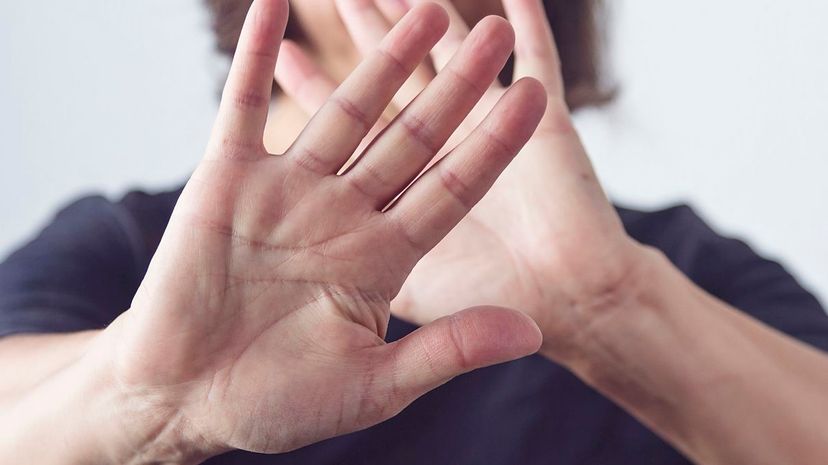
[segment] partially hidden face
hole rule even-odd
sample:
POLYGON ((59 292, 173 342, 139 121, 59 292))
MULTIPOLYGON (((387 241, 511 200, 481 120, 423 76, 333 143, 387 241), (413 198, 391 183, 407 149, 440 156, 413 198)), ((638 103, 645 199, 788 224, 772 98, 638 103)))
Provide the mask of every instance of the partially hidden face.
MULTIPOLYGON (((475 24, 481 19, 489 15, 503 15, 503 9, 501 0, 443 0, 452 4, 461 14, 468 24, 475 24)), ((320 14, 325 14, 335 12, 335 0, 291 0, 291 7, 307 11, 314 11, 320 14)), ((364 0, 379 3, 399 4, 409 6, 425 0, 364 0)))

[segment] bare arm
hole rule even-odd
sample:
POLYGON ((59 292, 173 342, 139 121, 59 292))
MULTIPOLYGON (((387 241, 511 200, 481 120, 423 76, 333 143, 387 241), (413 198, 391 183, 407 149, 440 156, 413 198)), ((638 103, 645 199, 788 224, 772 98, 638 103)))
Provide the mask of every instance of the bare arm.
POLYGON ((414 9, 388 34, 380 48, 353 72, 284 154, 268 154, 262 143, 279 45, 288 19, 288 0, 255 0, 245 23, 207 152, 179 198, 168 227, 130 308, 103 331, 85 336, 8 339, 6 357, 22 356, 21 363, 43 363, 18 384, 9 386, 8 406, 0 412, 0 458, 11 463, 65 464, 194 463, 233 449, 280 454, 324 439, 373 426, 395 415, 415 399, 461 373, 535 353, 541 344, 541 332, 531 319, 514 310, 479 306, 429 324, 393 343, 384 342, 391 302, 415 264, 461 220, 486 192, 539 125, 546 103, 543 87, 533 78, 516 82, 471 135, 437 166, 417 177, 481 97, 511 53, 515 35, 506 21, 494 17, 482 22, 452 62, 450 71, 439 75, 419 99, 371 145, 349 171, 338 175, 404 82, 448 28, 446 12, 433 4, 414 9))
POLYGON ((626 282, 609 301, 613 304, 583 308, 584 326, 565 351, 553 349, 554 343, 547 344, 546 355, 565 364, 584 380, 621 405, 699 464, 707 465, 744 464, 823 464, 828 452, 828 356, 762 324, 698 288, 657 252, 647 250, 641 254, 642 266, 640 275, 626 282))
POLYGON ((15 375, 0 377, 0 409, 11 404, 22 395, 61 369, 78 360, 88 344, 98 331, 89 331, 80 333, 60 334, 39 334, 10 336, 0 340, 0 373, 12 373, 15 375))
MULTIPOLYGON (((503 6, 516 31, 515 79, 531 75, 545 84, 550 102, 539 129, 480 205, 445 241, 418 265, 395 302, 395 314, 423 324, 472 302, 489 302, 523 310, 537 321, 544 335, 543 354, 564 365, 631 412, 677 448, 702 465, 822 464, 828 453, 828 357, 744 315, 695 286, 663 256, 631 239, 605 194, 569 116, 567 94, 553 37, 540 0, 503 0, 503 6)), ((356 42, 368 51, 384 27, 376 18, 385 16, 389 25, 396 21, 399 2, 376 0, 378 8, 366 8, 364 1, 339 0, 341 13, 356 42)), ((284 89, 311 110, 315 104, 295 84, 308 68, 294 50, 279 74, 284 89)), ((455 11, 450 34, 431 54, 437 71, 469 30, 455 11)), ((324 85, 305 85, 326 96, 324 85)), ((451 9, 451 1, 433 0, 451 9)))
POLYGON ((0 363, 15 370, 15 376, 4 376, 2 402, 0 409, 0 464, 29 463, 82 464, 195 463, 204 458, 180 441, 158 441, 170 414, 140 393, 125 391, 113 374, 106 355, 117 339, 124 337, 119 322, 122 317, 105 330, 59 335, 30 335, 12 336, 0 341, 0 363))

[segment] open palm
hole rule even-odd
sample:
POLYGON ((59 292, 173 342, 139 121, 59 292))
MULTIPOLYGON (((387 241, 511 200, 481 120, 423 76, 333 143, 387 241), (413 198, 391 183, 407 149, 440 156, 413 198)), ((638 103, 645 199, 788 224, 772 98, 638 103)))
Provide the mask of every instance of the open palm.
MULTIPOLYGON (((539 79, 545 86, 549 103, 537 131, 489 192, 445 239, 418 263, 393 304, 393 314, 422 325, 457 310, 476 305, 503 305, 520 310, 534 318, 544 332, 546 345, 561 346, 581 329, 578 308, 598 304, 601 299, 616 298, 612 295, 630 275, 636 245, 625 233, 619 218, 606 197, 570 119, 555 45, 541 0, 504 0, 504 7, 517 33, 515 80, 528 76, 539 79)), ((338 0, 339 10, 359 50, 366 55, 376 48, 379 39, 406 10, 395 1, 338 0)), ((431 51, 431 66, 422 65, 397 95, 394 103, 398 109, 423 97, 421 91, 436 71, 444 69, 470 32, 449 0, 437 0, 451 15, 449 31, 431 51)), ((286 48, 289 57, 276 74, 286 91, 311 111, 335 86, 293 45, 286 48), (304 88, 297 88, 297 75, 304 73, 304 88)), ((494 83, 441 153, 445 154, 470 133, 507 90, 494 83)))
POLYGON ((432 4, 413 10, 333 94, 287 153, 277 156, 266 153, 262 143, 274 67, 287 16, 287 0, 255 0, 248 16, 207 153, 185 188, 131 309, 113 326, 122 329, 113 349, 115 373, 122 385, 156 403, 166 431, 188 438, 190 448, 203 457, 234 448, 263 452, 282 452, 383 421, 429 390, 466 371, 533 353, 541 343, 536 324, 516 311, 493 308, 474 309, 436 322, 393 344, 384 343, 391 302, 416 263, 448 233, 479 200, 527 140, 540 120, 545 103, 542 87, 533 79, 515 84, 471 135, 426 176, 420 178, 391 208, 386 208, 432 159, 480 97, 510 53, 515 38, 507 22, 495 19, 481 24, 457 54, 449 71, 436 76, 425 92, 431 95, 409 106, 410 117, 388 127, 359 161, 344 175, 337 174, 378 119, 395 93, 449 26, 444 10, 432 4))

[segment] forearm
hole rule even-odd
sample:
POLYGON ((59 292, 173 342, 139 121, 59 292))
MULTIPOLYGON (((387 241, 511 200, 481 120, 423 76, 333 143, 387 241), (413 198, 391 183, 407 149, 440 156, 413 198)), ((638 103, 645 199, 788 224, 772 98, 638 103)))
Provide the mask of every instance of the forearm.
POLYGON ((617 302, 617 308, 592 308, 592 322, 579 337, 578 349, 563 362, 580 377, 625 408, 699 464, 712 465, 795 463, 799 465, 824 463, 828 450, 828 357, 811 348, 765 326, 706 293, 688 280, 661 255, 647 250, 649 264, 637 291, 617 302))
POLYGON ((81 357, 90 340, 101 331, 87 331, 78 333, 58 334, 29 334, 10 336, 0 339, 0 373, 14 373, 14 376, 5 376, 0 379, 0 408, 10 405, 45 380, 81 357))
MULTIPOLYGON (((89 464, 194 463, 192 452, 183 446, 182 423, 176 419, 175 411, 163 409, 163 402, 155 402, 149 392, 131 392, 113 378, 108 348, 112 339, 117 337, 117 328, 113 327, 106 331, 98 331, 66 339, 41 340, 32 346, 37 357, 28 356, 29 363, 46 362, 52 369, 34 370, 25 373, 31 382, 38 378, 30 388, 7 397, 0 413, 0 464, 34 463, 43 464, 89 464), (61 348, 67 351, 60 355, 61 348)), ((34 342, 21 340, 21 345, 34 342)))

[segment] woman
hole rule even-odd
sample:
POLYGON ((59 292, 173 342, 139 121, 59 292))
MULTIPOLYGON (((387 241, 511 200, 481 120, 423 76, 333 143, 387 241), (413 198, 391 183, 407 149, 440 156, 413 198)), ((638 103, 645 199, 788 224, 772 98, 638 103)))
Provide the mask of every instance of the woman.
POLYGON ((685 208, 649 214, 612 208, 602 191, 567 115, 577 79, 562 80, 548 21, 539 0, 504 0, 502 5, 513 26, 485 14, 502 12, 500 1, 413 2, 355 0, 294 2, 294 13, 306 40, 279 44, 288 16, 285 0, 256 0, 248 14, 207 153, 183 191, 149 197, 135 194, 116 204, 89 198, 67 209, 32 243, 11 256, 0 269, 0 328, 7 337, 0 342, 0 360, 16 379, 4 379, 0 450, 15 463, 376 463, 684 463, 688 461, 636 422, 633 416, 697 464, 820 463, 828 453, 828 359, 812 347, 828 349, 828 318, 814 299, 777 265, 759 258, 743 244, 716 236, 685 208), (507 89, 492 84, 515 44, 515 83, 507 89), (268 116, 273 69, 284 93, 268 116), (364 60, 352 73, 351 53, 346 26, 364 60), (454 377, 478 368, 517 359, 510 363, 454 377))

